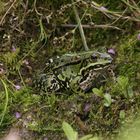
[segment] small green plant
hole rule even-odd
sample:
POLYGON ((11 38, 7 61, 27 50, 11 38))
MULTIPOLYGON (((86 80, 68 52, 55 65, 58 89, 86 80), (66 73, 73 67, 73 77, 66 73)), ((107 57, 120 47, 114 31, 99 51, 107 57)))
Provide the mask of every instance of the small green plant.
POLYGON ((105 95, 103 92, 103 88, 101 87, 100 89, 94 88, 92 89, 93 93, 100 97, 104 99, 104 106, 109 107, 110 106, 112 102, 111 95, 107 93, 105 95))
POLYGON ((118 90, 119 90, 120 93, 124 95, 125 98, 131 98, 133 95, 133 91, 131 86, 130 86, 128 77, 123 76, 119 76, 117 79, 117 85, 116 85, 118 90))
POLYGON ((44 41, 42 40, 46 41, 43 43, 46 43, 48 38, 46 33, 45 30, 44 25, 43 27, 42 19, 39 19, 40 32, 39 41, 44 41))
POLYGON ((71 127, 72 126, 67 123, 68 122, 63 122, 62 127, 64 132, 67 137, 68 140, 99 140, 99 138, 97 137, 92 137, 94 136, 90 134, 82 137, 83 138, 78 138, 78 132, 77 132, 71 127))
POLYGON ((121 119, 123 121, 125 119, 125 115, 126 115, 124 110, 121 110, 119 114, 120 121, 121 119))

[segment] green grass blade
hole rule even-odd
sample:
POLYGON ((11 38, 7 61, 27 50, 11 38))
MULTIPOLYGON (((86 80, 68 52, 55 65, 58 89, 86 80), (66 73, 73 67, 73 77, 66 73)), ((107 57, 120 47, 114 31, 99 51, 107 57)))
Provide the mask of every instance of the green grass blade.
POLYGON ((6 96, 4 109, 2 113, 2 116, 0 122, 0 127, 2 124, 3 120, 6 113, 7 108, 8 104, 8 92, 7 87, 5 82, 1 79, 1 81, 4 87, 6 96))

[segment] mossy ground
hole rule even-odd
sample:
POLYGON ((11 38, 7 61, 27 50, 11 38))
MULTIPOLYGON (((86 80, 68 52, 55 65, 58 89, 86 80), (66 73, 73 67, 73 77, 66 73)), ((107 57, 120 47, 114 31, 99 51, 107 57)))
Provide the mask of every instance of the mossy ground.
POLYGON ((82 19, 82 24, 89 25, 92 23, 100 25, 107 25, 109 24, 119 28, 122 30, 113 29, 108 26, 100 28, 92 28, 84 29, 87 42, 90 49, 105 52, 110 48, 114 49, 116 53, 114 57, 114 77, 117 81, 113 83, 108 79, 106 84, 103 87, 103 93, 107 93, 110 94, 113 101, 109 107, 104 106, 104 99, 100 97, 96 97, 93 92, 88 93, 70 94, 65 92, 60 95, 52 94, 47 94, 43 95, 35 90, 33 86, 33 79, 35 75, 44 69, 47 59, 59 55, 70 52, 79 52, 84 50, 78 29, 68 28, 62 26, 65 24, 76 25, 75 16, 72 7, 71 1, 55 0, 37 1, 0 1, 3 8, 0 11, 0 46, 0 79, 1 77, 0 92, 0 119, 1 117, 0 128, 1 135, 4 135, 10 128, 15 127, 21 129, 25 126, 32 134, 33 138, 29 139, 42 139, 44 136, 54 140, 65 139, 62 129, 62 122, 66 121, 70 124, 82 135, 91 133, 95 135, 102 135, 105 139, 110 138, 119 132, 119 129, 123 123, 129 123, 139 110, 140 97, 139 94, 140 67, 139 63, 140 57, 140 42, 138 38, 140 23, 139 17, 140 11, 138 0, 137 2, 126 1, 127 3, 120 1, 112 1, 100 0, 100 4, 99 7, 91 2, 82 1, 76 3, 78 11, 80 17, 84 16, 82 19), (117 80, 121 77, 128 80, 126 83, 122 81, 121 86, 117 80), (97 9, 103 6, 109 9, 97 9), (17 112, 21 115, 18 119, 17 112))

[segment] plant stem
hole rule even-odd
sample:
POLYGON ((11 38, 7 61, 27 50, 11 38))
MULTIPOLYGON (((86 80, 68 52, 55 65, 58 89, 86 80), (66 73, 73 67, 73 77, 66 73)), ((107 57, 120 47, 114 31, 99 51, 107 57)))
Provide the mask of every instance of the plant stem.
POLYGON ((82 42, 84 46, 85 51, 88 51, 89 49, 87 45, 87 44, 84 32, 83 27, 82 27, 80 18, 77 11, 73 0, 72 1, 73 5, 73 9, 75 14, 76 19, 79 29, 82 41, 82 42))

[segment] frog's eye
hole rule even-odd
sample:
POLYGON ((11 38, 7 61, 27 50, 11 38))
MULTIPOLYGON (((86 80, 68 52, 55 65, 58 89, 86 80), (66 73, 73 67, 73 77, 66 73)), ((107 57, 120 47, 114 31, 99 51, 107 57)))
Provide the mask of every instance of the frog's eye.
POLYGON ((91 55, 92 60, 93 59, 97 59, 98 58, 98 54, 95 54, 95 53, 91 55))

